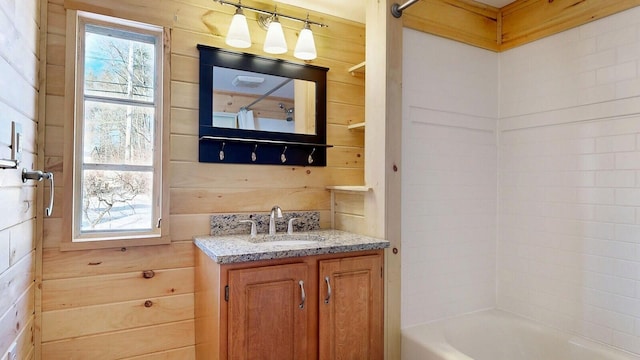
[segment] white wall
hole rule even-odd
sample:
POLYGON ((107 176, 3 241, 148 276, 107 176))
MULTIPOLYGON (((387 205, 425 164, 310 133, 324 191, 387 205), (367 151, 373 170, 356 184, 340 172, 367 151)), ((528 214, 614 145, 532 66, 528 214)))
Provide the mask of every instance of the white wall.
POLYGON ((403 98, 403 195, 402 327, 494 306, 636 353, 640 353, 640 7, 500 54, 496 54, 410 30, 404 31, 403 98), (496 130, 499 141, 496 161, 496 130))
POLYGON ((500 54, 501 103, 500 138, 498 269, 498 307, 640 354, 640 7, 500 54))
POLYGON ((403 97, 402 192, 402 328, 449 316, 495 306, 495 266, 497 157, 496 132, 498 109, 498 54, 411 30, 405 28, 403 48, 403 97))
POLYGON ((11 128, 14 121, 22 126, 23 138, 23 154, 20 169, 0 169, 0 281, 0 359, 5 359, 8 351, 12 344, 17 343, 17 359, 30 359, 34 355, 35 270, 36 257, 35 224, 36 206, 42 206, 36 203, 35 183, 23 184, 21 180, 21 167, 33 168, 37 157, 36 140, 37 136, 39 52, 40 40, 39 33, 40 11, 40 2, 36 0, 0 0, 0 159, 7 159, 11 157, 11 128))

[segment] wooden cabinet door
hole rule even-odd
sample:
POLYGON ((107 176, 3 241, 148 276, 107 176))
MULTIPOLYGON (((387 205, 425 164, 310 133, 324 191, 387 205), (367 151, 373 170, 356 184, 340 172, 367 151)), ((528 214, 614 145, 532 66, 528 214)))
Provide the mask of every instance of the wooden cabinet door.
POLYGON ((228 272, 229 286, 228 321, 228 359, 293 360, 308 359, 308 345, 307 322, 309 316, 305 297, 307 289, 308 265, 301 263, 234 270, 228 272), (303 287, 305 292, 303 297, 303 287))
POLYGON ((320 277, 319 320, 319 359, 324 360, 356 360, 365 359, 370 360, 383 359, 384 340, 383 336, 383 292, 382 255, 373 255, 320 261, 319 272, 320 277))

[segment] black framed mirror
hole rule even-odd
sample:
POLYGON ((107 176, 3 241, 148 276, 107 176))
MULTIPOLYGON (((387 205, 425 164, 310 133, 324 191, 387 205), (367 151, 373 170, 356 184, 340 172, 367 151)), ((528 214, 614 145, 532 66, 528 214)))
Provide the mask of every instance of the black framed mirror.
POLYGON ((327 68, 300 64, 248 54, 234 52, 198 44, 200 55, 199 116, 199 162, 320 166, 326 166, 326 134, 326 78, 327 68))

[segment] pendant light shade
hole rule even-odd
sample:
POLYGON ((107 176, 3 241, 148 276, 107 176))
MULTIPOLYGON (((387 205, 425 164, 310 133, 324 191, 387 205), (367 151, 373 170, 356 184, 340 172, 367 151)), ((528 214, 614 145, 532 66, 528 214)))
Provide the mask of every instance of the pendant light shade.
POLYGON ((243 12, 241 7, 237 7, 236 12, 233 16, 228 32, 226 39, 226 44, 233 47, 240 48, 247 48, 251 46, 251 42, 250 35, 246 18, 243 12))
POLYGON ((304 28, 301 30, 294 52, 294 56, 299 59, 304 60, 312 60, 316 58, 317 54, 314 38, 308 22, 305 22, 304 28))
MULTIPOLYGON (((236 10, 232 18, 225 41, 226 45, 237 48, 248 48, 252 46, 248 23, 243 11, 247 10, 261 14, 257 18, 257 24, 262 28, 267 30, 266 36, 264 40, 263 52, 270 54, 284 54, 288 52, 288 48, 282 26, 279 20, 280 17, 290 20, 300 22, 304 24, 302 29, 299 34, 297 43, 294 49, 293 54, 296 58, 307 61, 312 60, 317 58, 317 51, 312 30, 311 25, 317 26, 321 28, 328 26, 324 24, 309 19, 309 14, 307 14, 306 19, 279 13, 277 7, 273 11, 269 11, 242 4, 241 0, 237 0, 237 3, 225 0, 213 0, 223 5, 234 6, 236 10)), ((409 2, 418 0, 408 0, 409 2)))
POLYGON ((287 46, 281 24, 278 19, 277 15, 275 14, 268 27, 267 34, 265 39, 264 46, 263 50, 267 53, 274 54, 282 54, 287 52, 287 46))

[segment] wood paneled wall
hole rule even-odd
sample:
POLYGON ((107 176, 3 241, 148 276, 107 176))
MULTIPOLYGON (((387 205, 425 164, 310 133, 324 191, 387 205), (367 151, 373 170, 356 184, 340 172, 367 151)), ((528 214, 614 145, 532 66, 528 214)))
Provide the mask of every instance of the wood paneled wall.
MULTIPOLYGON (((222 91, 216 91, 213 95, 213 112, 218 112, 235 113, 239 112, 241 108, 259 99, 261 95, 254 95, 245 93, 222 91)), ((277 119, 285 121, 287 116, 284 111, 278 106, 282 103, 285 108, 292 108, 294 105, 294 99, 284 97, 268 96, 251 107, 255 118, 262 118, 277 119)))
MULTIPOLYGON (((8 349, 16 341, 19 359, 32 359, 35 353, 34 338, 36 241, 35 240, 35 218, 37 211, 35 184, 22 184, 20 170, 15 170, 0 170, 0 198, 2 202, 0 209, 0 359, 6 359, 8 349)), ((23 161, 20 167, 34 168, 36 165, 37 141, 38 102, 39 92, 40 2, 36 0, 8 0, 0 2, 0 78, 0 158, 10 158, 11 130, 11 121, 21 124, 23 131, 23 161)))
POLYGON ((496 8, 471 0, 422 0, 406 10, 402 17, 403 26, 416 30, 444 37, 493 51, 504 51, 587 23, 640 5, 640 0, 518 0, 501 8, 496 8))
POLYGON ((501 43, 500 50, 503 51, 573 28, 640 5, 640 0, 557 0, 553 1, 545 0, 519 0, 500 9, 502 21, 501 32, 501 43))
MULTIPOLYGON (((171 32, 171 100, 171 165, 166 180, 170 182, 171 245, 165 245, 82 251, 59 251, 62 229, 61 212, 44 220, 43 280, 42 287, 42 355, 47 359, 89 358, 102 359, 194 359, 194 249, 191 236, 209 233, 209 216, 214 213, 267 212, 276 203, 286 211, 303 210, 320 210, 323 227, 330 227, 330 193, 324 188, 329 185, 362 185, 364 133, 348 130, 347 125, 364 121, 364 79, 347 73, 347 69, 365 59, 364 25, 312 12, 310 18, 329 24, 329 28, 313 29, 319 56, 312 64, 328 67, 328 143, 335 145, 328 152, 328 166, 323 168, 306 167, 198 164, 198 54, 196 43, 225 48, 224 37, 235 8, 204 0, 48 0, 45 167, 61 179, 66 168, 63 162, 63 127, 70 119, 63 119, 65 63, 66 9, 78 9, 166 26, 171 32), (156 274, 152 279, 145 279, 142 272, 150 270, 156 274)), ((256 23, 254 13, 246 11, 254 45, 247 52, 263 55, 261 49, 265 33, 256 23)), ((283 20, 287 42, 292 50, 302 24, 283 20)), ((278 4, 279 11, 304 18, 307 10, 278 4)), ((272 10, 274 2, 247 1, 243 4, 272 10)), ((59 184, 56 190, 57 201, 70 193, 59 184)), ((295 61, 290 51, 282 59, 295 61)))
POLYGON ((344 191, 335 191, 334 198, 334 228, 361 234, 367 234, 367 229, 364 214, 364 192, 344 191))
POLYGON ((500 9, 470 0, 424 0, 418 2, 403 13, 402 20, 403 26, 416 30, 440 36, 494 51, 499 51, 499 29, 500 9))

